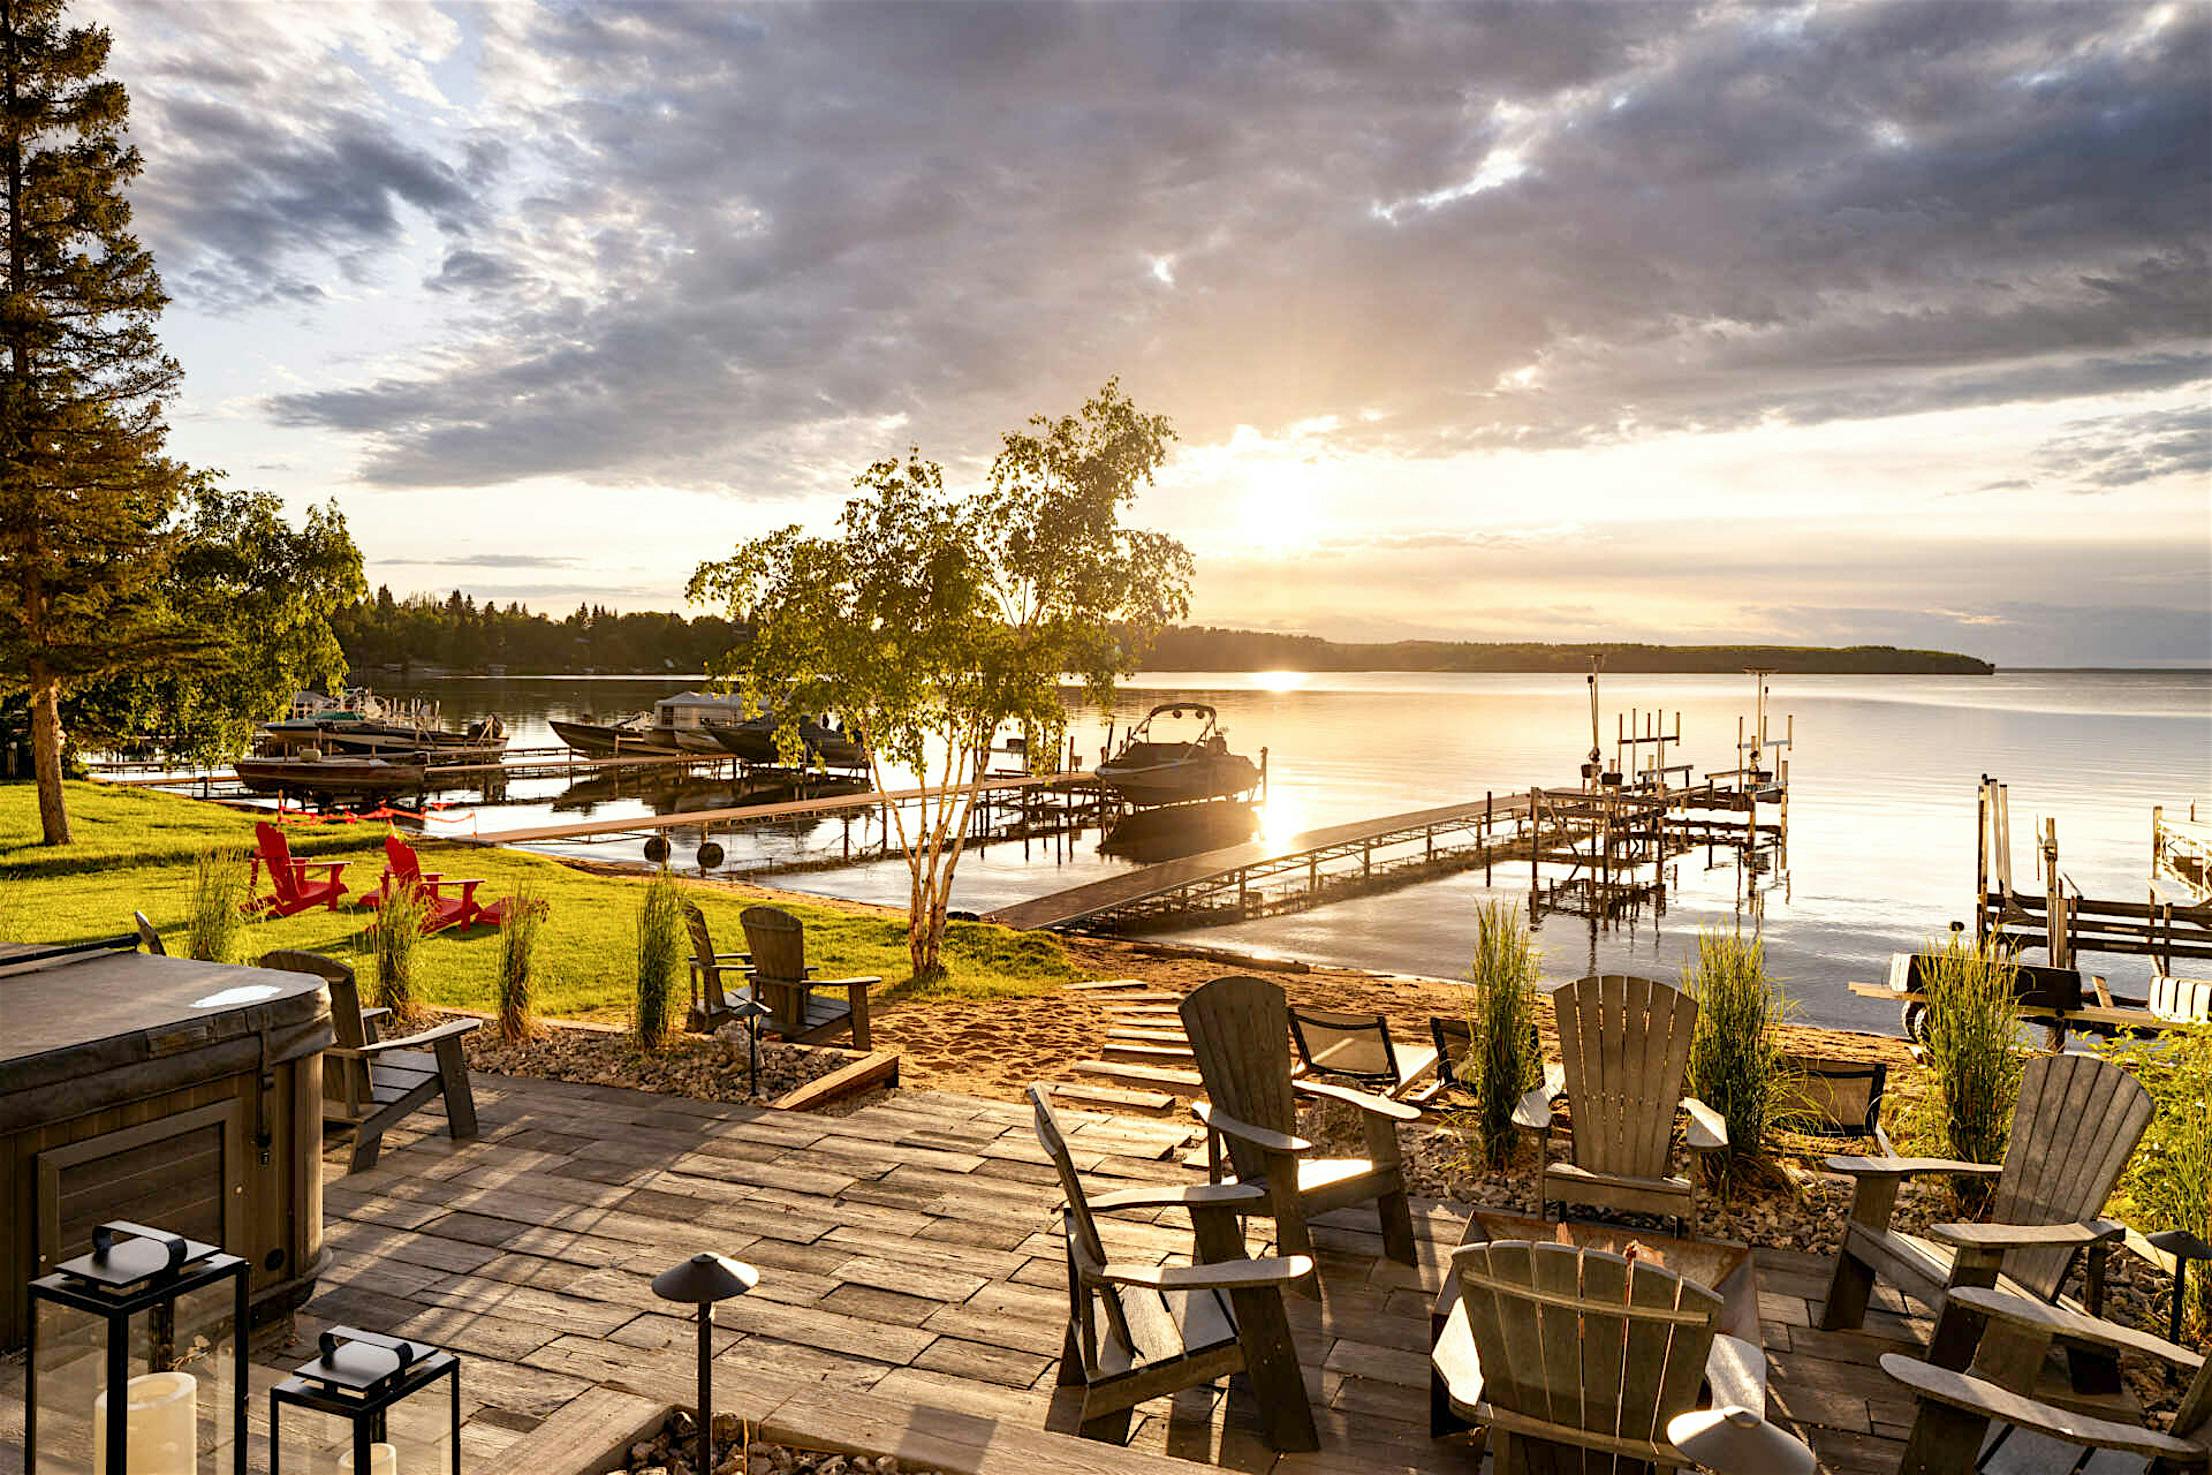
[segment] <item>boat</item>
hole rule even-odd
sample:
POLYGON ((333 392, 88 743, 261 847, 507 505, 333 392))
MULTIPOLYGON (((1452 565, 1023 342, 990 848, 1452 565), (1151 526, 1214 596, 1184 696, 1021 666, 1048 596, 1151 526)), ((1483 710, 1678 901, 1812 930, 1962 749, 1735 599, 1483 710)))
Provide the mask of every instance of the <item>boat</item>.
POLYGON ((1215 708, 1205 703, 1168 703, 1153 708, 1129 733, 1113 759, 1098 766, 1096 776, 1132 806, 1142 808, 1248 795, 1259 786, 1260 772, 1248 758, 1230 752, 1215 708), (1163 717, 1179 721, 1187 715, 1202 724, 1196 736, 1184 741, 1155 737, 1153 723, 1163 717))
POLYGON ((439 727, 387 722, 363 722, 333 727, 326 731, 321 746, 325 752, 357 756, 379 756, 397 759, 411 758, 435 766, 501 762, 508 740, 503 720, 492 714, 473 723, 461 733, 439 727))
POLYGON ((548 718, 550 729, 573 751, 589 757, 629 756, 654 757, 684 756, 684 750, 659 735, 639 717, 609 724, 548 718))
MULTIPOLYGON (((724 750, 753 766, 779 766, 785 763, 775 735, 779 719, 771 712, 733 723, 710 723, 704 728, 724 750)), ((805 718, 798 723, 798 733, 809 755, 828 768, 849 769, 866 768, 870 758, 864 745, 852 738, 849 729, 839 730, 832 720, 805 718)))
POLYGON ((675 756, 726 757, 729 751, 714 735, 717 728, 744 724, 748 719, 740 698, 689 691, 656 701, 650 715, 640 714, 609 723, 548 719, 552 729, 572 750, 590 756, 675 756))
POLYGON ((423 764, 360 756, 328 757, 313 749, 304 749, 292 755, 241 758, 235 767, 240 780, 249 791, 258 794, 306 794, 321 797, 354 797, 369 798, 424 791, 428 774, 423 764))

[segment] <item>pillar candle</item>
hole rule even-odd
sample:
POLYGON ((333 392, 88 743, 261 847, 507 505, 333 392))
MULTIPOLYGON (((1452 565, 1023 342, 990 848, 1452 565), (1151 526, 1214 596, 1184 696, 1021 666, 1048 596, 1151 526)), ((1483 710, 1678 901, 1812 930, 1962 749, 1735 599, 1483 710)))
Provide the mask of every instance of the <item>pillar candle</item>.
MULTIPOLYGON (((127 1385, 126 1423, 128 1428, 125 1475, 197 1475, 196 1378, 178 1370, 134 1376, 127 1385)), ((107 1392, 95 1397, 93 1408, 93 1475, 105 1475, 107 1456, 107 1392)))
MULTIPOLYGON (((398 1475, 395 1444, 384 1442, 374 1442, 370 1446, 369 1475, 398 1475)), ((338 1465, 339 1475, 353 1475, 355 1468, 353 1452, 349 1448, 339 1456, 338 1465)))

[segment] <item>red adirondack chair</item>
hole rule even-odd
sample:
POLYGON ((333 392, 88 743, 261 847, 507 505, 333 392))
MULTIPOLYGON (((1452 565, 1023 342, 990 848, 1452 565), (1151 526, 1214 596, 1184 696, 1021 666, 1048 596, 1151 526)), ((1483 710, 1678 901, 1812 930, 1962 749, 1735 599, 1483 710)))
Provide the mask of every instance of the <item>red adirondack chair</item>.
POLYGON ((321 905, 334 910, 347 889, 341 878, 345 862, 318 862, 293 859, 284 832, 264 821, 256 825, 256 851, 250 872, 249 888, 257 888, 259 872, 266 867, 274 893, 248 901, 246 911, 284 917, 321 905), (319 879, 311 878, 310 872, 327 872, 319 879))
POLYGON ((484 911, 475 901, 475 889, 483 883, 481 878, 448 879, 441 873, 423 872, 416 850, 393 831, 384 840, 388 864, 376 891, 362 895, 361 905, 378 908, 399 886, 414 885, 429 899, 430 909, 421 929, 427 934, 453 926, 468 926, 479 920, 484 911), (444 895, 447 888, 459 886, 459 896, 444 895))

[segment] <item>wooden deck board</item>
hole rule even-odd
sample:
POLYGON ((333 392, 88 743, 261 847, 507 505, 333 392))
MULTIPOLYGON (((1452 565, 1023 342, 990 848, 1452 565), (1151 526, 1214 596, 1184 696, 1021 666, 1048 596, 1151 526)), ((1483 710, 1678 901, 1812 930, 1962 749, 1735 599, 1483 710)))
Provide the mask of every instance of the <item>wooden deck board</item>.
MULTIPOLYGON (((844 1117, 803 1117, 569 1083, 483 1077, 484 1139, 456 1144, 435 1129, 389 1145, 377 1169, 349 1178, 331 1161, 327 1202, 333 1269, 298 1322, 306 1336, 333 1321, 413 1335, 463 1351, 469 1467, 501 1475, 566 1475, 658 1403, 689 1397, 693 1328, 649 1290, 652 1274, 703 1248, 757 1264, 761 1288, 720 1308, 715 1344, 718 1405, 793 1431, 834 1412, 853 1447, 925 1454, 960 1472, 1171 1472, 1193 1457, 1275 1475, 1478 1470, 1463 1447, 1427 1439, 1427 1307, 1462 1221, 1448 1206, 1415 1205, 1419 1267, 1381 1262, 1371 1211, 1320 1216, 1314 1226, 1328 1294, 1288 1305, 1324 1445, 1319 1454, 1277 1457, 1260 1442, 1248 1391, 1199 1390, 1141 1407, 1130 1449, 1069 1444, 1073 1406, 1053 1385, 1065 1311, 1063 1250, 1053 1222, 1060 1189, 1045 1173, 1022 1106, 912 1091, 844 1117)), ((1802 1421, 1832 1471, 1893 1470, 1911 1405, 1870 1362, 1917 1323, 1879 1312, 1859 1334, 1817 1331, 1826 1260, 1763 1250, 1775 1412, 1802 1421)), ((1080 1169, 1106 1188, 1199 1180, 1186 1162, 1195 1124, 1104 1115, 1070 1103, 1063 1120, 1080 1169)), ((1189 1251, 1187 1220, 1170 1210, 1104 1216, 1109 1257, 1155 1264, 1189 1251)), ((300 1340, 263 1355, 268 1366, 297 1364, 312 1348, 300 1340)))

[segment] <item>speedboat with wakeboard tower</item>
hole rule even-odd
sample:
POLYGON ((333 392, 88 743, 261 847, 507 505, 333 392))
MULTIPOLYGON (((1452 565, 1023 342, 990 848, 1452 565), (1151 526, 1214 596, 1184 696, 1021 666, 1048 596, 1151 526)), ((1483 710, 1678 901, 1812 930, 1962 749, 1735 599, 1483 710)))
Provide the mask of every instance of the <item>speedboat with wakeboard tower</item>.
POLYGON ((1215 708, 1209 704, 1184 702, 1156 705, 1128 734, 1116 755, 1096 768, 1097 777, 1132 806, 1143 808, 1247 795, 1259 786, 1260 770, 1246 757, 1230 752, 1215 708), (1154 724, 1165 716, 1172 721, 1195 720, 1201 725, 1195 736, 1183 739, 1154 735, 1154 724))

